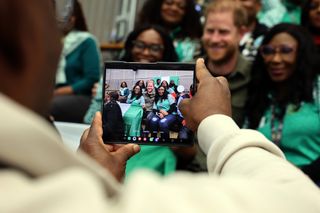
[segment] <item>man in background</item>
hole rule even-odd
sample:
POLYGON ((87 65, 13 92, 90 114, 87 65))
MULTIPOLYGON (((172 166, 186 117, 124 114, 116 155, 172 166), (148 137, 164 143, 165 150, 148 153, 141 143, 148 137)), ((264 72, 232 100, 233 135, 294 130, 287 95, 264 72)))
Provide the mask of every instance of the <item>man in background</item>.
MULTIPOLYGON (((251 63, 240 54, 239 47, 239 43, 246 31, 246 27, 248 22, 248 17, 246 11, 239 3, 232 0, 228 0, 226 1, 215 1, 208 5, 205 15, 205 21, 202 41, 206 56, 206 64, 210 72, 214 76, 223 76, 227 78, 231 94, 232 117, 240 127, 243 125, 244 117, 244 107, 247 97, 247 86, 250 80, 250 75, 251 63)), ((207 91, 211 93, 215 91, 207 91)))

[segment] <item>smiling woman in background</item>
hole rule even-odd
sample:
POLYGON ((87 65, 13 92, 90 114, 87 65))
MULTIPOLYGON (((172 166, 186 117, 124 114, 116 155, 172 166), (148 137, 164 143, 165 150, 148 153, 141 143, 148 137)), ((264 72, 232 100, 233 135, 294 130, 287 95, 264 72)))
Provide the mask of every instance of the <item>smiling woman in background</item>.
POLYGON ((154 62, 161 61, 170 62, 174 62, 178 60, 178 58, 174 48, 172 40, 162 27, 155 25, 150 25, 146 24, 139 27, 130 33, 125 43, 125 51, 123 57, 121 57, 121 61, 134 62, 154 62))
POLYGON ((94 36, 86 31, 88 30, 80 3, 76 0, 74 3, 73 13, 67 22, 61 26, 64 35, 63 42, 63 48, 57 73, 56 80, 56 87, 54 91, 54 96, 51 108, 51 113, 56 121, 61 121, 82 123, 85 114, 90 104, 91 96, 91 91, 94 83, 98 81, 100 76, 101 60, 100 54, 96 40, 94 36))
POLYGON ((316 182, 320 180, 320 163, 318 159, 320 155, 320 84, 318 72, 316 65, 316 49, 311 37, 302 27, 291 24, 280 24, 271 29, 266 35, 256 59, 253 67, 252 78, 252 82, 249 89, 249 99, 247 104, 248 124, 249 128, 257 129, 282 149, 288 161, 300 168, 316 182))
POLYGON ((138 16, 136 27, 145 24, 155 24, 163 27, 170 35, 174 42, 175 49, 178 55, 178 61, 193 61, 195 56, 200 49, 200 38, 202 34, 202 26, 200 22, 200 16, 199 12, 195 8, 195 4, 194 0, 147 0, 140 12, 138 16))

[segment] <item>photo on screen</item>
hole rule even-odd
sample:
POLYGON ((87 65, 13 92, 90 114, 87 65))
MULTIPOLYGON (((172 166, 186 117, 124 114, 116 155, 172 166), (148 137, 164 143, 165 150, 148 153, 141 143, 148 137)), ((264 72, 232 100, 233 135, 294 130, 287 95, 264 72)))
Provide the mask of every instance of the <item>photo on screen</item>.
POLYGON ((103 127, 104 131, 103 138, 106 143, 133 143, 155 145, 192 145, 193 141, 193 133, 186 127, 186 123, 178 107, 179 102, 185 98, 191 98, 193 93, 194 75, 194 64, 164 65, 160 66, 156 64, 142 65, 132 67, 126 63, 123 67, 106 63, 104 78, 104 86, 103 90, 104 94, 103 100, 103 127))

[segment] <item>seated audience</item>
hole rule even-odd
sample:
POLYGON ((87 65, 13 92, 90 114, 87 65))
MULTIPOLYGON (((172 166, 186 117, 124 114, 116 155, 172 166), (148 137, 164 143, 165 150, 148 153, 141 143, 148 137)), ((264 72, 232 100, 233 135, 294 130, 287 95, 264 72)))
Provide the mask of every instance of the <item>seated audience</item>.
POLYGON ((65 25, 62 25, 64 35, 63 44, 63 48, 59 65, 56 78, 56 88, 54 91, 54 96, 51 107, 51 113, 56 121, 61 121, 83 123, 83 118, 90 104, 91 98, 91 90, 95 82, 98 82, 100 76, 101 60, 100 54, 96 40, 93 35, 87 32, 87 27, 80 3, 76 0, 74 4, 73 12, 68 21, 65 25))
POLYGON ((309 33, 303 28, 297 25, 289 24, 280 24, 272 28, 266 35, 252 69, 252 81, 250 85, 247 105, 246 107, 248 118, 248 127, 258 130, 274 143, 279 146, 284 153, 288 161, 305 171, 314 181, 320 181, 319 161, 320 153, 320 93, 319 68, 315 66, 318 59, 315 46, 309 33), (312 168, 317 168, 314 170, 304 170, 305 167, 312 168))

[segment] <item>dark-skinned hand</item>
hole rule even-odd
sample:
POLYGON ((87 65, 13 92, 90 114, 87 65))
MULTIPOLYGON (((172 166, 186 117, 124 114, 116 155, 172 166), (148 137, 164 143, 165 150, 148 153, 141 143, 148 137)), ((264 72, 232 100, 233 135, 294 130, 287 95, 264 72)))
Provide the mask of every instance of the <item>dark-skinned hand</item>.
POLYGON ((230 92, 226 78, 222 77, 213 77, 207 69, 204 63, 204 59, 198 59, 196 63, 196 76, 198 81, 196 94, 194 95, 192 99, 183 99, 179 105, 179 108, 185 118, 187 127, 193 131, 197 131, 198 127, 202 120, 211 115, 217 114, 221 114, 226 115, 231 117, 231 109, 230 92))
POLYGON ((134 155, 140 151, 140 147, 138 145, 134 144, 116 145, 118 144, 104 144, 102 137, 103 132, 102 127, 102 122, 101 113, 97 112, 91 125, 91 127, 84 132, 81 138, 79 149, 80 149, 86 153, 92 158, 109 171, 118 181, 122 181, 125 173, 125 169, 127 160, 134 155))

